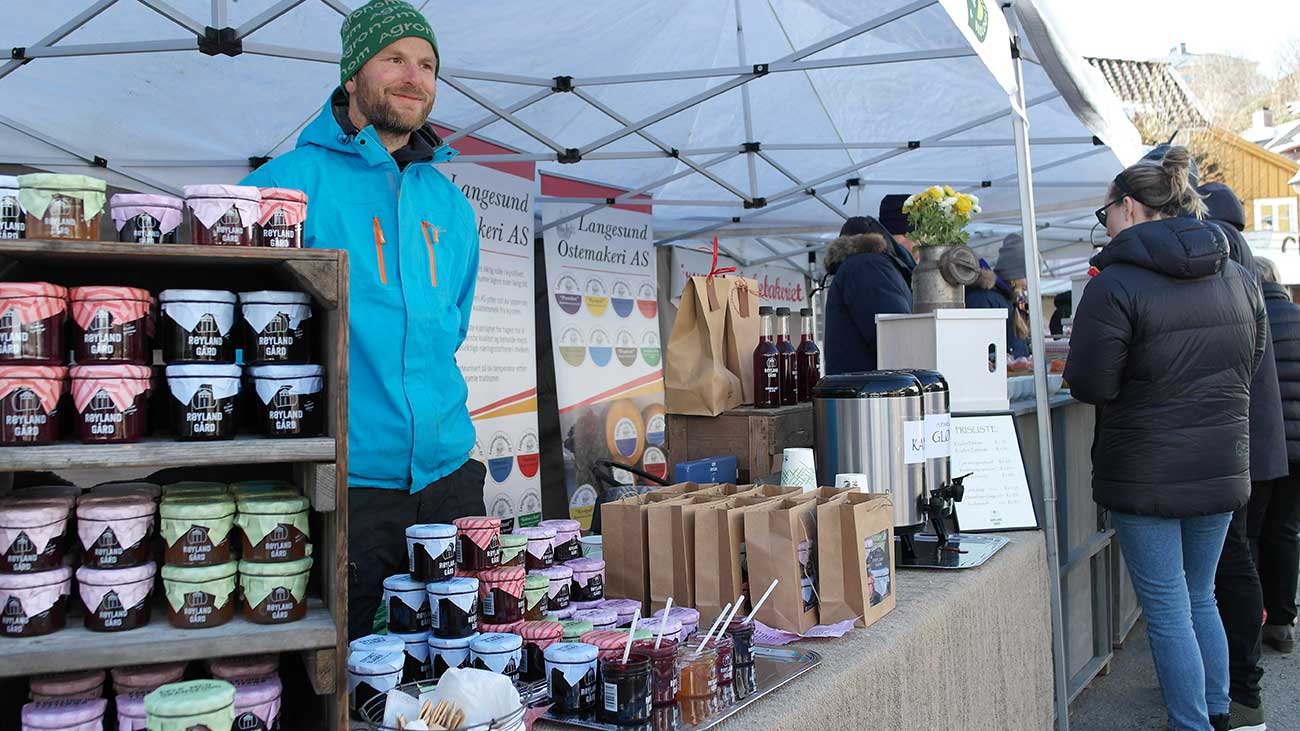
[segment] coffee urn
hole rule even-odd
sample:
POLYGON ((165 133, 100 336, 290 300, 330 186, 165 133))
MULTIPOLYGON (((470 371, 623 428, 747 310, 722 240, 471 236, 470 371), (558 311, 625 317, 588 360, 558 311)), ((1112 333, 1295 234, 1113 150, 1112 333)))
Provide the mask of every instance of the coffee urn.
MULTIPOLYGON (((924 435, 926 440, 924 465, 926 490, 933 495, 939 493, 951 480, 950 453, 951 421, 948 383, 939 372, 919 369, 904 369, 900 371, 916 377, 921 384, 924 422, 924 435)), ((951 513, 951 504, 947 510, 951 513)))
POLYGON ((891 494, 893 500, 895 533, 910 536, 924 527, 929 499, 924 472, 922 384, 915 375, 897 371, 874 371, 824 377, 813 390, 814 424, 819 485, 831 485, 838 473, 861 473, 867 475, 870 492, 891 494))

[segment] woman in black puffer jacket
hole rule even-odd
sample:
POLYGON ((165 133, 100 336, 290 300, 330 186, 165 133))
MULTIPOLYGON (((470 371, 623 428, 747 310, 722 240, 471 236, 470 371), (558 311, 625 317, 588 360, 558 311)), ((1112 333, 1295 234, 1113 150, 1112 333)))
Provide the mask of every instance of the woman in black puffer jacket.
POLYGON ((1228 726, 1228 645, 1213 594, 1215 570, 1232 512, 1248 502, 1250 491, 1249 396, 1252 377, 1263 355, 1268 330, 1262 295, 1253 275, 1229 259, 1229 244, 1219 228, 1194 218, 1175 218, 1185 207, 1203 215, 1205 206, 1188 180, 1189 156, 1185 148, 1173 147, 1160 161, 1137 163, 1116 176, 1098 215, 1112 241, 1091 261, 1099 270, 1077 305, 1065 377, 1076 399, 1099 406, 1093 451, 1093 499, 1111 511, 1119 543, 1147 618, 1153 656, 1173 731, 1211 731, 1228 726))

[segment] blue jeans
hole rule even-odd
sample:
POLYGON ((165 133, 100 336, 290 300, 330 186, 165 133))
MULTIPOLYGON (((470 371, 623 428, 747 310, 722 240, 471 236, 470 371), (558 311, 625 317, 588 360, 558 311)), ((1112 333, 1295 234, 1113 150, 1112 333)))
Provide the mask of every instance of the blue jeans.
POLYGON ((1141 606, 1146 616, 1148 636, 1172 731, 1212 731, 1208 716, 1228 713, 1230 703, 1227 641, 1214 596, 1215 572, 1232 513, 1182 519, 1161 518, 1111 512, 1111 518, 1141 606))

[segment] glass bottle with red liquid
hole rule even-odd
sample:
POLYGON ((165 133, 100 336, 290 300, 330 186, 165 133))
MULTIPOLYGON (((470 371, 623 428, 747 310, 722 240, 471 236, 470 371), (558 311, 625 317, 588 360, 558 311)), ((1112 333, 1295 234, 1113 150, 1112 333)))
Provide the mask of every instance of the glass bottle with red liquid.
POLYGON ((776 308, 776 345, 779 355, 780 401, 781 406, 794 405, 798 402, 797 394, 798 390, 798 359, 796 350, 791 341, 789 326, 790 309, 785 307, 776 308))
POLYGON ((756 408, 776 408, 780 406, 780 355, 775 340, 773 316, 773 307, 762 305, 759 309, 760 321, 760 338, 753 355, 754 398, 756 408))
POLYGON ((801 341, 796 350, 798 367, 798 390, 797 397, 799 402, 811 402, 811 394, 814 387, 821 377, 820 358, 820 351, 814 340, 812 313, 812 308, 802 308, 800 312, 801 320, 801 341))

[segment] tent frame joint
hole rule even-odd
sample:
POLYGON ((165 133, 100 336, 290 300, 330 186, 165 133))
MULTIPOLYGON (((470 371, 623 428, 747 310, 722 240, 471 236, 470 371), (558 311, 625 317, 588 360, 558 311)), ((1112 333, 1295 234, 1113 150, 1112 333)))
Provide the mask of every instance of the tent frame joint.
POLYGON ((755 197, 751 200, 743 201, 743 209, 758 209, 766 207, 767 201, 765 197, 755 197))
POLYGON ((96 167, 101 168, 108 168, 108 160, 100 156, 96 155, 91 160, 91 164, 96 167))
POLYGON ((270 162, 272 158, 268 156, 250 156, 248 159, 248 165, 251 170, 255 170, 270 162))
POLYGON ((845 184, 846 188, 850 188, 859 187, 863 186, 863 181, 861 177, 853 177, 846 179, 845 184))
POLYGON ((12 60, 20 61, 24 64, 28 63, 33 60, 32 58, 27 55, 27 47, 18 46, 20 47, 12 47, 10 54, 12 60))
POLYGON ((554 83, 550 89, 556 93, 570 93, 574 91, 573 76, 569 75, 559 75, 552 78, 554 83))
POLYGON ((581 162, 582 158, 581 152, 579 148, 567 148, 556 156, 557 162, 561 164, 575 164, 581 162))
POLYGON ((243 43, 236 28, 227 26, 219 29, 211 26, 206 26, 203 35, 198 37, 198 48, 201 53, 211 56, 224 55, 231 57, 239 56, 244 52, 243 43))
POLYGON ((752 142, 746 142, 742 143, 742 152, 747 153, 757 153, 761 151, 762 147, 762 143, 757 141, 752 142))
POLYGON ((907 150, 913 150, 920 149, 922 142, 919 140, 909 140, 907 144, 907 150))
POLYGON ((757 63, 752 65, 752 75, 756 78, 768 75, 770 72, 770 65, 767 63, 757 63))

